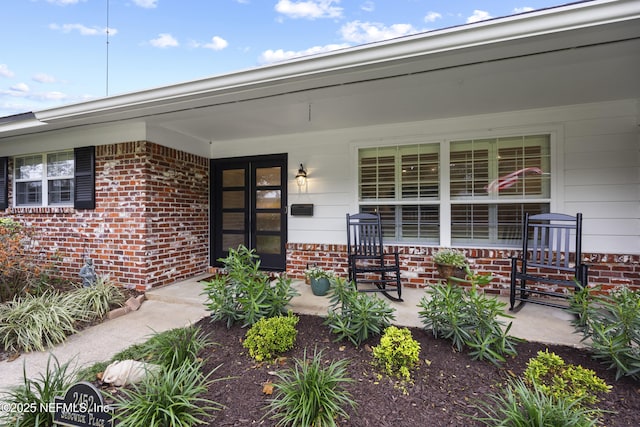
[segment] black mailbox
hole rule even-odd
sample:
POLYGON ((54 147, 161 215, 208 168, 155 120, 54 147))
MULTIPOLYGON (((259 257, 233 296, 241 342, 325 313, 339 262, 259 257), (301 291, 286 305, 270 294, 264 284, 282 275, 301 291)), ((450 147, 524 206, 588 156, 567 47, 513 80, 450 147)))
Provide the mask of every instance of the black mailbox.
POLYGON ((313 216, 314 205, 312 204, 292 204, 291 207, 290 211, 292 216, 313 216))

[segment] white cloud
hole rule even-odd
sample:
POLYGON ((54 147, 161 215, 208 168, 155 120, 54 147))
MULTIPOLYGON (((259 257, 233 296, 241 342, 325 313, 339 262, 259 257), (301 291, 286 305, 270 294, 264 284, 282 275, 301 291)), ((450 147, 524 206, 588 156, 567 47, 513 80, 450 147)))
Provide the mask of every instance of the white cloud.
POLYGON ((279 0, 275 7, 275 10, 280 13, 294 19, 299 18, 313 19, 322 18, 340 18, 342 15, 343 8, 335 6, 333 6, 333 3, 339 4, 340 0, 313 0, 301 1, 279 0))
POLYGON ((349 47, 349 44, 331 44, 329 45, 312 47, 302 51, 285 51, 281 49, 264 51, 259 58, 260 63, 265 64, 279 62, 298 57, 299 57, 328 52, 349 47))
POLYGON ((525 6, 527 7, 514 8, 513 13, 517 14, 531 11, 535 10, 534 8, 525 6))
POLYGON ((135 4, 140 7, 145 8, 156 8, 157 6, 158 0, 133 0, 134 4, 135 4))
POLYGON ((6 64, 0 64, 0 76, 10 78, 14 76, 15 74, 10 70, 6 64))
POLYGON ((490 12, 479 10, 474 10, 473 14, 467 18, 467 23, 473 23, 489 19, 493 18, 492 17, 489 13, 490 12))
POLYGON ((32 77, 32 81, 33 80, 40 83, 55 83, 57 80, 52 76, 45 73, 38 73, 32 77))
POLYGON ((347 41, 360 44, 390 39, 420 32, 409 24, 394 24, 388 27, 380 23, 363 22, 357 21, 353 21, 344 25, 340 30, 343 39, 347 41))
POLYGON ((150 40, 150 43, 152 46, 160 48, 175 47, 179 46, 178 42, 171 34, 165 33, 161 33, 158 38, 150 40))
POLYGON ((18 83, 10 87, 9 91, 14 94, 18 96, 29 93, 30 89, 28 85, 25 83, 18 83))
POLYGON ((361 9, 366 12, 373 12, 375 9, 375 5, 373 1, 366 1, 361 5, 361 9))
POLYGON ((424 18, 424 21, 429 23, 434 22, 438 19, 441 19, 442 17, 443 16, 439 13, 431 11, 430 10, 424 18))
POLYGON ((217 51, 225 49, 228 45, 228 42, 224 39, 218 36, 214 36, 213 38, 212 36, 211 42, 203 45, 204 48, 211 49, 217 51))
MULTIPOLYGON (((107 28, 103 27, 88 27, 82 24, 65 24, 61 25, 53 23, 48 26, 52 30, 59 31, 65 33, 69 33, 75 31, 79 32, 81 35, 88 36, 105 35, 107 32, 107 28)), ((112 28, 108 28, 109 34, 114 35, 118 33, 117 29, 112 28)))
POLYGON ((57 5, 64 6, 76 4, 82 1, 83 2, 87 0, 47 0, 48 3, 56 4, 57 5))

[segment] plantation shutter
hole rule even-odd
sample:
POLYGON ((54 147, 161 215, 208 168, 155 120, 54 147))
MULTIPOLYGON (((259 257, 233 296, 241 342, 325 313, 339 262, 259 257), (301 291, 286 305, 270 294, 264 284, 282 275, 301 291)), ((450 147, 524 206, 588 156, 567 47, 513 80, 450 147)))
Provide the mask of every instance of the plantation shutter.
POLYGON ((4 210, 8 208, 8 157, 0 157, 0 210, 4 210))
POLYGON ((74 181, 74 208, 79 209, 95 209, 95 146, 89 146, 87 147, 74 148, 74 160, 75 164, 74 181))

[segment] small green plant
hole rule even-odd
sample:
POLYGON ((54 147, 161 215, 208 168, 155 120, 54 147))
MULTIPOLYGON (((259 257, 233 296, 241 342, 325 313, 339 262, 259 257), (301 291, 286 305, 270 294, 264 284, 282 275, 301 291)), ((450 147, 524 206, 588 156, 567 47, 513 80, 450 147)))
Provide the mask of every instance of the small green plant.
POLYGON ((594 371, 583 367, 565 363, 561 357, 553 353, 539 351, 536 357, 529 360, 524 374, 525 380, 530 385, 535 384, 542 392, 559 399, 579 400, 590 405, 597 403, 598 399, 598 393, 605 393, 610 391, 611 387, 607 385, 605 381, 598 377, 594 371))
POLYGON ((276 426, 313 426, 318 427, 337 426, 336 420, 339 416, 348 420, 349 416, 344 408, 348 406, 355 407, 355 403, 344 386, 353 380, 347 376, 346 367, 348 361, 344 359, 332 362, 325 367, 322 358, 322 351, 314 351, 313 357, 308 361, 305 348, 303 359, 294 359, 294 366, 281 372, 276 372, 279 381, 273 384, 276 391, 273 399, 269 401, 267 416, 277 421, 276 426))
POLYGON ((211 321, 225 321, 228 328, 236 322, 241 322, 243 327, 251 326, 261 318, 275 316, 281 314, 286 314, 286 306, 297 293, 291 286, 291 280, 281 276, 274 283, 270 283, 268 275, 260 270, 260 262, 255 252, 241 245, 237 250, 229 249, 229 257, 218 260, 224 263, 226 274, 220 274, 204 284, 204 292, 207 296, 207 307, 211 312, 211 321))
POLYGON ((347 339, 357 346, 373 335, 380 335, 390 324, 395 317, 394 310, 386 301, 371 295, 358 292, 352 282, 348 282, 342 278, 336 278, 333 282, 332 291, 326 324, 337 337, 336 341, 347 339))
POLYGON ((434 263, 439 264, 446 265, 450 265, 461 268, 465 267, 467 264, 467 260, 466 256, 462 252, 455 249, 439 249, 433 256, 434 263))
POLYGON ((589 341, 595 358, 609 364, 608 369, 616 369, 616 380, 626 375, 640 381, 640 290, 633 291, 625 286, 606 295, 595 295, 595 290, 585 287, 572 296, 570 310, 577 316, 573 323, 577 330, 584 335, 583 341, 589 341))
POLYGON ((510 382, 503 393, 489 394, 486 399, 474 407, 481 415, 470 415, 471 418, 486 426, 531 427, 555 426, 570 427, 590 427, 598 425, 598 418, 602 415, 602 411, 581 405, 581 401, 564 398, 558 398, 547 394, 536 385, 530 387, 521 380, 517 379, 510 382))
POLYGON ((329 270, 325 270, 319 267, 315 266, 308 268, 305 272, 305 277, 308 279, 318 279, 325 278, 332 281, 335 277, 335 273, 329 270))
POLYGON ((470 353, 474 359, 487 360, 496 365, 505 361, 505 356, 511 356, 517 354, 515 347, 518 339, 508 335, 511 325, 500 321, 499 317, 512 317, 504 313, 505 303, 499 301, 495 298, 486 296, 476 288, 491 279, 487 276, 474 274, 467 267, 467 278, 471 283, 471 289, 464 288, 450 283, 432 285, 428 291, 429 297, 423 297, 417 306, 420 307, 419 316, 426 330, 431 330, 436 338, 450 339, 459 351, 468 346, 470 353))
POLYGON ((36 297, 26 293, 23 297, 16 297, 12 300, 0 306, 0 337, 2 337, 2 345, 6 350, 16 352, 43 351, 47 348, 63 342, 67 335, 77 332, 74 325, 81 310, 76 304, 67 302, 64 296, 54 292, 46 292, 42 295, 36 297))
POLYGON ((150 339, 145 342, 144 349, 144 358, 141 360, 161 365, 171 369, 187 362, 191 363, 196 361, 201 350, 211 344, 206 337, 197 326, 192 325, 182 328, 177 328, 154 334, 150 339))
POLYGON ((108 313, 112 306, 122 306, 125 301, 125 297, 122 291, 110 281, 108 277, 99 276, 95 284, 89 287, 77 287, 72 291, 64 295, 67 304, 72 304, 80 309, 80 313, 75 314, 75 318, 89 317, 85 320, 92 321, 96 319, 101 319, 108 313))
POLYGON ((259 362, 272 360, 278 354, 284 352, 293 348, 297 334, 296 326, 300 319, 291 312, 286 316, 277 316, 269 318, 263 318, 258 321, 247 331, 243 346, 249 350, 250 356, 259 362))
POLYGON ((23 365, 23 384, 5 393, 0 397, 0 401, 5 402, 8 408, 16 408, 14 412, 0 413, 0 425, 23 427, 36 427, 40 426, 47 427, 53 425, 53 413, 47 410, 49 404, 53 402, 56 396, 62 396, 66 391, 76 380, 76 373, 69 369, 69 362, 61 365, 56 357, 51 354, 47 361, 45 372, 39 374, 39 378, 33 379, 28 378, 25 367, 23 365))
POLYGON ((211 379, 211 375, 218 369, 216 367, 205 376, 201 371, 202 363, 192 362, 186 362, 181 365, 172 367, 163 367, 162 371, 155 375, 147 375, 140 384, 134 384, 131 389, 124 388, 121 395, 115 395, 115 417, 120 427, 136 427, 140 426, 161 427, 167 426, 186 427, 198 424, 205 424, 204 418, 208 416, 211 411, 221 409, 222 405, 200 396, 205 393, 213 383, 224 379, 211 379))
POLYGON ((411 331, 407 328, 400 328, 393 326, 389 326, 385 331, 380 340, 380 344, 373 347, 373 355, 378 365, 382 366, 385 372, 390 375, 396 376, 406 381, 411 381, 411 370, 419 362, 420 345, 412 336, 411 331))

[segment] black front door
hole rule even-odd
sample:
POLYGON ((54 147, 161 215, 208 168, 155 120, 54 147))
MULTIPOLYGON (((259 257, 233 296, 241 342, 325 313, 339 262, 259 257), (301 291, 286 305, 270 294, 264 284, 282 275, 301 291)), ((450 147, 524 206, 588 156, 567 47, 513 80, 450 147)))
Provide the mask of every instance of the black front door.
POLYGON ((286 270, 287 214, 287 154, 275 155, 225 159, 215 159, 211 161, 211 214, 212 222, 211 245, 212 265, 221 265, 217 260, 227 256, 229 248, 236 249, 240 244, 254 250, 260 258, 262 268, 272 270, 286 270))

